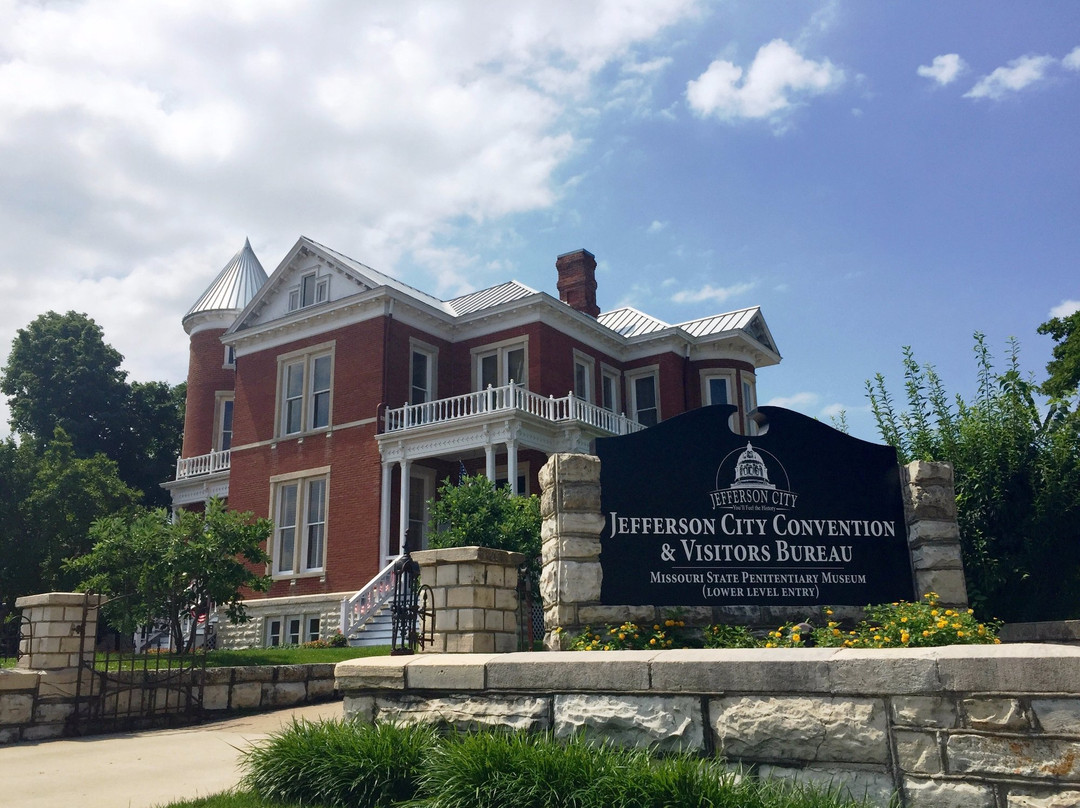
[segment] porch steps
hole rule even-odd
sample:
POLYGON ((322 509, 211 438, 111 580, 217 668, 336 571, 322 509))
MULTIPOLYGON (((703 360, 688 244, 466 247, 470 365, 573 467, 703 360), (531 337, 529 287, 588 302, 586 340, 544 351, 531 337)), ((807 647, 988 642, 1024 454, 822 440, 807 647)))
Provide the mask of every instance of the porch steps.
POLYGON ((379 609, 355 635, 349 638, 349 645, 355 647, 364 647, 384 645, 390 645, 392 641, 392 618, 389 603, 379 609))

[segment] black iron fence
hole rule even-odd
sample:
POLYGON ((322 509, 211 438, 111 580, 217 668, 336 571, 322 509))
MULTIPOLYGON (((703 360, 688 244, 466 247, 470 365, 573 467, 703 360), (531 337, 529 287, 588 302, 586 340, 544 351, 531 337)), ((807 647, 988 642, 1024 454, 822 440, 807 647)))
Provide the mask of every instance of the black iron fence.
POLYGON ((32 626, 28 617, 17 610, 12 610, 6 613, 0 608, 0 667, 14 667, 22 654, 23 642, 25 638, 27 647, 32 637, 32 626))

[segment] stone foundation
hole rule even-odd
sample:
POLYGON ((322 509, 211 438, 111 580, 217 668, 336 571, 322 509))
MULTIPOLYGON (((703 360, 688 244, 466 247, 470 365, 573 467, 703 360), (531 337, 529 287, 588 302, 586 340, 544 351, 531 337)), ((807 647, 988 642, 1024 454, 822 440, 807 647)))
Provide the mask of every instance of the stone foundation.
POLYGON ((517 653, 366 658, 339 663, 335 672, 347 716, 366 721, 421 721, 467 728, 483 727, 553 732, 564 737, 579 732, 616 743, 723 756, 760 774, 842 787, 884 808, 895 791, 906 808, 1055 808, 1080 805, 1080 647, 1017 644, 900 650, 780 649, 517 653))
POLYGON ((355 593, 343 592, 337 593, 261 599, 250 599, 243 602, 250 619, 245 623, 232 625, 222 613, 217 626, 217 647, 224 649, 240 649, 266 647, 266 620, 291 616, 316 616, 320 618, 320 636, 324 638, 341 629, 341 602, 355 593))

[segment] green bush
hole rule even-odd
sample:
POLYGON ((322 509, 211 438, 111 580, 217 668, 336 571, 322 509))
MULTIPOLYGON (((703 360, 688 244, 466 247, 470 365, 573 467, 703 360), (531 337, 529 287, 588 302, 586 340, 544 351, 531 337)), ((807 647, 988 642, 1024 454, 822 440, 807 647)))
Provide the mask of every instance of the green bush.
POLYGON ((419 808, 677 808, 709 805, 713 808, 855 808, 865 805, 831 792, 781 781, 759 780, 729 769, 723 762, 682 754, 656 759, 646 750, 592 744, 579 735, 563 743, 548 734, 478 732, 443 736, 422 726, 366 725, 343 722, 299 723, 282 731, 247 754, 244 792, 271 803, 359 808, 386 808, 397 805, 419 808))
POLYGON ((672 615, 665 618, 662 622, 643 627, 628 621, 616 627, 607 626, 594 632, 590 627, 586 627, 585 631, 573 639, 569 650, 649 650, 688 647, 690 639, 685 632, 685 622, 679 615, 672 615))
POLYGON ((750 648, 759 647, 761 643, 746 626, 719 624, 715 624, 706 627, 703 631, 704 648, 750 648))
POLYGON ((419 773, 436 742, 436 730, 424 725, 400 727, 389 724, 359 726, 342 720, 312 723, 301 721, 282 731, 249 752, 244 762, 245 776, 242 785, 264 799, 345 808, 364 806, 379 808, 414 797, 419 773))

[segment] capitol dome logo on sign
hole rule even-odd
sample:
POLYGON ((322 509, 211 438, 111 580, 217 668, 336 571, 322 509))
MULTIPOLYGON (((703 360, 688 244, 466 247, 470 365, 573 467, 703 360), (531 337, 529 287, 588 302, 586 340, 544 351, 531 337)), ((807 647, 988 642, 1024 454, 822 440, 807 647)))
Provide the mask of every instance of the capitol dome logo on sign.
POLYGON ((745 450, 731 452, 725 457, 717 471, 715 489, 708 494, 713 508, 742 511, 785 511, 794 508, 798 495, 791 491, 787 473, 780 461, 768 451, 756 449, 748 440, 745 450), (733 480, 727 487, 723 487, 722 481, 733 480), (770 478, 770 466, 774 475, 770 478))

